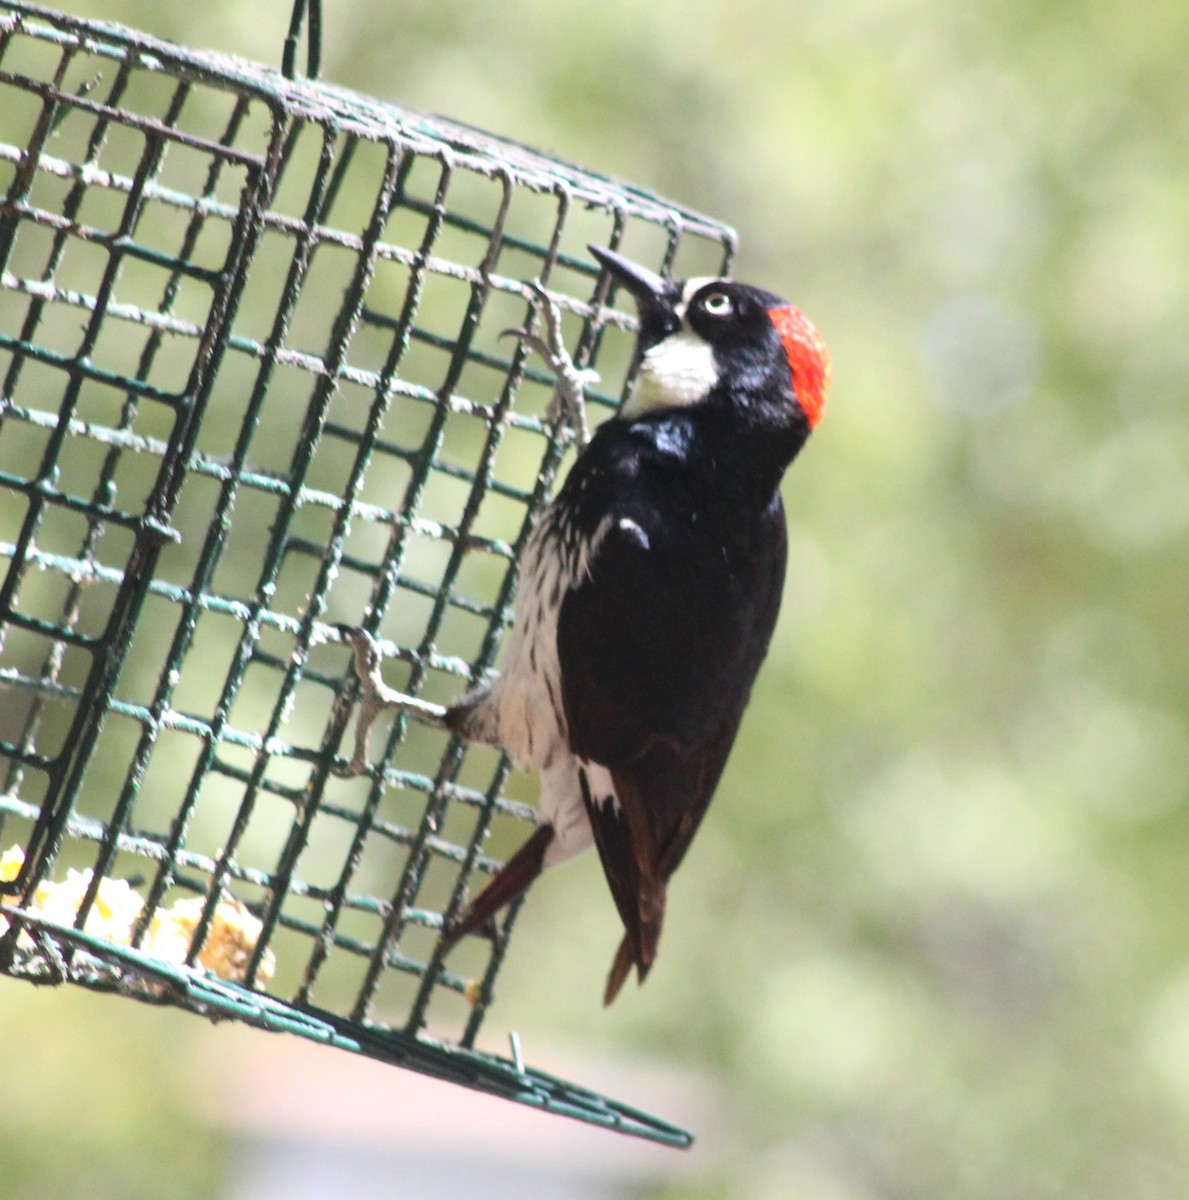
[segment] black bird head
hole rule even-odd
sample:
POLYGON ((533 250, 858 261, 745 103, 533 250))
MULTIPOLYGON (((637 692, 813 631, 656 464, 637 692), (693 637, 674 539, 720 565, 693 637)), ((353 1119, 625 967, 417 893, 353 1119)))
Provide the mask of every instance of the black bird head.
POLYGON ((637 302, 640 318, 638 346, 640 368, 636 389, 623 412, 629 416, 653 408, 695 405, 715 394, 730 400, 764 400, 793 405, 812 430, 823 416, 831 375, 829 354, 817 330, 800 311, 770 292, 725 278, 696 278, 684 281, 667 280, 612 251, 591 244, 590 251, 614 279, 629 290, 637 302))

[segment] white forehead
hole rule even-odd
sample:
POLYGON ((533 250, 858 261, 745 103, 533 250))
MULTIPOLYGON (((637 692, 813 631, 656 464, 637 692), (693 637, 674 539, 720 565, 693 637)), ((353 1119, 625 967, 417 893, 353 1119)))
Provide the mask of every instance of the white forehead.
POLYGON ((680 319, 684 320, 687 307, 694 295, 702 288, 708 284, 717 281, 717 277, 695 277, 686 281, 682 290, 680 302, 675 306, 677 315, 680 319))

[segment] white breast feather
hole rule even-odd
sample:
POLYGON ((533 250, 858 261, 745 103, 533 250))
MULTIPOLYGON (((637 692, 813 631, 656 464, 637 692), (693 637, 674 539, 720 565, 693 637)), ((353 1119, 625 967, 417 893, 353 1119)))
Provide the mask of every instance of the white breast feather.
POLYGON ((522 769, 540 770, 554 766, 570 754, 563 706, 561 672, 557 646, 558 617, 565 594, 588 575, 591 560, 608 527, 608 517, 589 541, 571 532, 555 508, 546 511, 524 547, 520 564, 520 576, 505 667, 493 690, 498 713, 500 741, 522 769))

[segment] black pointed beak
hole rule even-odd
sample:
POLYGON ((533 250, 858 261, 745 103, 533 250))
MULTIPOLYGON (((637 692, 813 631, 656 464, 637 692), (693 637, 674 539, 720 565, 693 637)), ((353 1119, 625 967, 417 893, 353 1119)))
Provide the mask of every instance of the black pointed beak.
POLYGON ((650 306, 668 307, 672 284, 656 274, 613 251, 592 244, 588 246, 591 253, 610 274, 614 279, 628 289, 643 308, 650 306))
POLYGON ((681 294, 681 285, 665 279, 615 252, 595 245, 590 245, 589 250, 614 280, 627 288, 636 300, 640 317, 638 351, 642 352, 678 330, 682 324, 675 310, 681 294))

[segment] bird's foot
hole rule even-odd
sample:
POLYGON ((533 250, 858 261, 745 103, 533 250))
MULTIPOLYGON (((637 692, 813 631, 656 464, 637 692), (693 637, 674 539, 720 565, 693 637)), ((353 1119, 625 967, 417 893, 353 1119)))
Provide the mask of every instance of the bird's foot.
POLYGON ((531 348, 549 364, 555 375, 555 390, 547 410, 547 419, 558 427, 566 429, 581 450, 590 439, 584 395, 586 387, 598 381, 598 373, 592 369, 576 367, 564 343, 561 314, 557 304, 538 280, 529 285, 531 303, 545 330, 544 337, 527 328, 505 330, 503 336, 515 336, 531 348))
POLYGON ((460 918, 444 927, 441 942, 443 954, 449 953, 465 936, 477 936, 489 942, 497 953, 502 953, 506 947, 506 935, 500 927, 494 913, 475 923, 466 921, 467 914, 465 909, 460 918))
POLYGON ((411 697, 387 686, 381 676, 382 655, 376 639, 363 629, 339 625, 336 629, 343 641, 350 645, 354 653, 356 674, 359 680, 360 692, 352 758, 348 763, 333 768, 336 775, 350 777, 367 773, 370 768, 367 745, 371 727, 381 712, 392 711, 408 715, 434 728, 446 729, 446 709, 442 706, 411 697))

